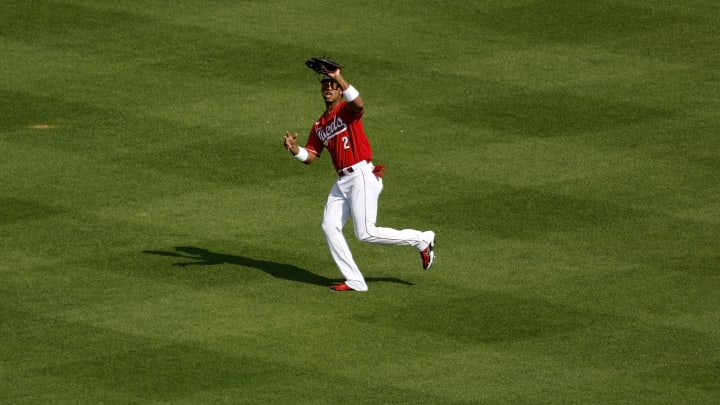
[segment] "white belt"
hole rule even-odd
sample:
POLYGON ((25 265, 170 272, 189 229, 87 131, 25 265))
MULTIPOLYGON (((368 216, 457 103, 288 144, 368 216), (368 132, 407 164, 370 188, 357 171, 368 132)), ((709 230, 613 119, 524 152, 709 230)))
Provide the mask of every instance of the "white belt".
POLYGON ((369 162, 365 160, 363 160, 351 166, 338 170, 337 172, 341 178, 342 177, 353 173, 357 170, 369 164, 369 162))

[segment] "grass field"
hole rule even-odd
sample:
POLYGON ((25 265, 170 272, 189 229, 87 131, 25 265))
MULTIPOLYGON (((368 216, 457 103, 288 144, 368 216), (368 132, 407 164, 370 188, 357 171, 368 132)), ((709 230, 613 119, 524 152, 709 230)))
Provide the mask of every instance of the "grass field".
POLYGON ((0 14, 0 403, 337 404, 711 404, 720 396, 720 72, 720 6, 712 0, 508 1, 179 1, 2 0, 0 14), (375 162, 388 164, 378 225, 437 231, 437 264, 424 273, 414 249, 359 244, 348 227, 347 237, 371 289, 366 293, 329 293, 325 287, 341 280, 319 229, 325 198, 335 179, 328 155, 307 168, 289 157, 281 145, 286 129, 305 136, 323 108, 317 81, 302 61, 320 53, 344 62, 346 76, 368 103, 364 123, 374 147, 375 162))

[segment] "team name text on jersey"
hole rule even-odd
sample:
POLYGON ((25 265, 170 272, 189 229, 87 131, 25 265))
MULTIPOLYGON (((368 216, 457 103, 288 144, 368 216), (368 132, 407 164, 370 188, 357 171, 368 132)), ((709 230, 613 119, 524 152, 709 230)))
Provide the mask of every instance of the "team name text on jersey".
POLYGON ((339 134, 347 130, 347 126, 345 122, 340 117, 336 115, 331 123, 323 127, 319 126, 316 130, 316 134, 320 140, 325 143, 339 134))

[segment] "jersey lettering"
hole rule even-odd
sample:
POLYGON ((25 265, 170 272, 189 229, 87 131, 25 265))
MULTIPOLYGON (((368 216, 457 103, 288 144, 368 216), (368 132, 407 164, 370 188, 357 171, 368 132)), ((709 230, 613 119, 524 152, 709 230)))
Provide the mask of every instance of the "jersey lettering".
POLYGON ((362 111, 352 111, 347 102, 343 101, 332 111, 326 112, 314 123, 305 148, 319 157, 323 150, 327 149, 331 156, 333 164, 336 170, 350 166, 363 160, 372 161, 372 151, 361 121, 362 111))
POLYGON ((344 121, 340 117, 336 115, 331 123, 323 127, 319 126, 316 130, 316 134, 321 141, 326 144, 331 139, 347 130, 347 126, 344 121))

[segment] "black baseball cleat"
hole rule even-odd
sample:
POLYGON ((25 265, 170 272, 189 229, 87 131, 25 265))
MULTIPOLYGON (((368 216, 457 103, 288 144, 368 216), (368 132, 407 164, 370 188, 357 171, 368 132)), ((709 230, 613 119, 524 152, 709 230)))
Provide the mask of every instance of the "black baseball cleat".
POLYGON ((432 265, 434 261, 435 256, 434 251, 435 238, 433 233, 433 240, 431 240, 429 244, 425 249, 420 252, 420 257, 421 255, 423 269, 425 270, 429 269, 432 265))
POLYGON ((353 289, 345 283, 340 284, 334 285, 329 287, 329 290, 334 292, 345 291, 354 291, 354 289, 353 289))

